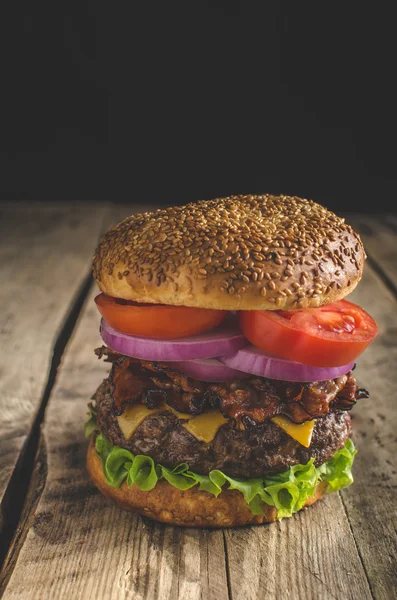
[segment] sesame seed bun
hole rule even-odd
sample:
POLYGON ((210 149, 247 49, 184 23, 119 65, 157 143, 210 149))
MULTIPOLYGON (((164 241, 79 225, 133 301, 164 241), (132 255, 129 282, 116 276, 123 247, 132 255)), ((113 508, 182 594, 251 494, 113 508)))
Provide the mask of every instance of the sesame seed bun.
MULTIPOLYGON (((118 488, 113 488, 107 484, 103 473, 101 461, 97 455, 92 440, 88 448, 87 461, 87 468, 92 481, 99 490, 122 507, 154 520, 170 524, 188 527, 235 527, 277 521, 277 510, 273 507, 265 505, 265 514, 254 516, 241 493, 236 490, 224 490, 217 498, 206 491, 199 491, 197 486, 184 491, 177 489, 164 480, 160 480, 151 491, 141 491, 135 484, 129 487, 124 483, 118 488)), ((326 482, 321 482, 317 487, 313 496, 307 500, 305 506, 311 505, 324 496, 327 486, 326 482)))
POLYGON ((93 261, 93 273, 101 291, 109 296, 147 303, 155 303, 230 310, 271 310, 321 306, 342 299, 355 288, 362 275, 365 254, 361 239, 344 220, 315 202, 297 197, 264 195, 241 195, 194 203, 132 216, 123 221, 104 236, 97 249, 93 261))

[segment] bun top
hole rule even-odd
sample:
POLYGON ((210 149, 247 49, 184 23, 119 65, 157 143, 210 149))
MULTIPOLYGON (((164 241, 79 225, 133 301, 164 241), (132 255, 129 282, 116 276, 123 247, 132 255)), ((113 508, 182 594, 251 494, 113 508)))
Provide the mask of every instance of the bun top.
POLYGON ((340 300, 354 289, 362 275, 365 253, 360 237, 343 219, 311 200, 281 195, 240 195, 200 202, 130 216, 104 235, 96 251, 93 261, 93 273, 101 291, 110 296, 146 303, 155 303, 230 310, 246 309, 287 310, 305 307, 316 307, 340 300))

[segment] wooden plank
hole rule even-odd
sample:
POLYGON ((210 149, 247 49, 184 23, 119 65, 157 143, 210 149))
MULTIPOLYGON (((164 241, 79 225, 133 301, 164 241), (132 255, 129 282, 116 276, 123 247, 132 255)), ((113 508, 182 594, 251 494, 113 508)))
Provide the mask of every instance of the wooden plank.
POLYGON ((346 220, 360 233, 370 261, 372 265, 386 280, 386 285, 390 285, 397 290, 397 215, 388 214, 390 215, 355 215, 347 216, 346 220))
POLYGON ((122 511, 101 496, 90 483, 85 467, 87 445, 83 433, 87 402, 109 368, 94 356, 93 349, 101 343, 98 332, 98 315, 93 302, 94 292, 88 301, 64 358, 61 370, 47 410, 44 432, 48 464, 48 477, 35 517, 4 595, 4 599, 17 598, 40 599, 50 597, 59 599, 138 598, 163 599, 179 597, 194 600, 202 597, 223 600, 228 597, 225 560, 222 531, 184 530, 148 522, 130 513, 122 511))
POLYGON ((340 495, 332 495, 292 519, 268 526, 225 531, 183 530, 149 522, 114 507, 94 490, 88 481, 84 466, 86 447, 82 433, 86 402, 106 372, 106 366, 93 357, 92 350, 99 341, 97 330, 98 320, 92 301, 88 302, 65 356, 47 413, 44 434, 48 457, 48 478, 33 522, 4 596, 8 598, 186 598, 270 598, 324 599, 333 598, 392 598, 396 587, 395 577, 396 567, 392 557, 393 523, 395 516, 394 479, 388 480, 394 465, 395 448, 391 433, 396 426, 392 394, 397 342, 393 320, 397 301, 376 274, 367 266, 364 279, 355 293, 355 300, 365 306, 380 323, 381 336, 360 360, 357 372, 360 384, 372 389, 371 401, 362 400, 353 412, 356 442, 359 448, 355 470, 356 484, 340 495))
POLYGON ((394 231, 385 225, 390 219, 384 220, 380 225, 378 218, 371 218, 367 223, 369 229, 360 229, 369 258, 381 272, 375 275, 371 269, 366 270, 363 282, 352 295, 352 299, 364 306, 376 320, 379 326, 379 336, 366 352, 358 360, 357 376, 362 386, 370 390, 370 401, 365 401, 353 411, 355 434, 359 449, 355 471, 356 481, 354 486, 343 492, 342 496, 357 545, 375 597, 386 600, 397 596, 397 434, 397 404, 395 398, 397 383, 397 336, 396 321, 397 307, 395 286, 397 282, 397 241, 394 231))
MULTIPOLYGON (((46 454, 43 439, 40 437, 38 447, 34 458, 33 469, 22 510, 18 516, 19 518, 12 539, 8 541, 9 547, 0 574, 0 597, 7 584, 17 560, 18 556, 34 517, 34 512, 37 506, 43 490, 46 478, 46 454)), ((13 490, 13 496, 15 499, 16 490, 13 490)))
MULTIPOLYGON (((397 353, 397 341, 395 319, 397 304, 395 297, 367 263, 363 280, 349 298, 365 307, 378 322, 380 331, 379 337, 359 359, 356 374, 360 385, 371 390, 371 400, 361 400, 352 412, 354 439, 359 449, 354 468, 355 484, 341 493, 341 499, 334 494, 291 521, 286 521, 259 534, 238 531, 226 532, 232 599, 253 598, 266 585, 265 598, 360 598, 373 597, 386 600, 392 598, 397 588, 396 534, 397 522, 396 492, 397 486, 397 473, 395 457, 397 453, 397 405, 395 400, 397 353), (243 571, 256 553, 257 566, 251 571, 257 575, 244 580, 243 571), (370 589, 366 584, 364 573, 368 578, 370 589), (344 506, 349 520, 344 519, 344 506), (294 565, 292 572, 288 569, 288 565, 294 565), (267 580, 266 573, 272 574, 267 580)), ((377 243, 386 242, 383 234, 377 243)), ((383 259, 389 250, 383 248, 383 259)))
POLYGON ((2 352, 0 367, 0 436, 2 440, 0 455, 0 532, 3 528, 2 520, 7 517, 7 507, 4 503, 5 494, 21 453, 40 405, 48 376, 54 344, 65 318, 89 271, 89 258, 98 237, 105 208, 68 204, 17 203, 0 205, 0 281, 0 302, 2 309, 0 316, 0 345, 2 352))
POLYGON ((339 497, 334 494, 291 518, 270 526, 240 530, 226 530, 225 534, 229 565, 231 597, 235 600, 253 600, 259 598, 268 600, 290 598, 296 600, 306 600, 313 597, 317 600, 339 599, 351 600, 372 598, 366 577, 339 497))

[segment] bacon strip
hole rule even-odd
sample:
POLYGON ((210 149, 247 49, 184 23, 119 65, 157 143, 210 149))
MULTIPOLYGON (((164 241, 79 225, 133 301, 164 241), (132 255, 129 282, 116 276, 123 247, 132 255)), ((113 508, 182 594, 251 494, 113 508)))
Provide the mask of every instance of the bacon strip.
POLYGON ((164 363, 141 361, 120 355, 104 347, 95 351, 99 357, 106 356, 106 360, 113 365, 109 378, 113 391, 113 403, 115 414, 121 414, 126 403, 144 403, 151 409, 165 402, 177 411, 197 415, 209 408, 218 408, 225 417, 234 419, 237 429, 245 429, 261 423, 279 414, 284 414, 297 424, 325 415, 333 408, 340 410, 350 410, 358 399, 369 394, 364 390, 358 390, 356 381, 351 372, 336 379, 321 382, 299 383, 274 380, 253 376, 243 380, 223 383, 204 383, 193 379, 164 363))

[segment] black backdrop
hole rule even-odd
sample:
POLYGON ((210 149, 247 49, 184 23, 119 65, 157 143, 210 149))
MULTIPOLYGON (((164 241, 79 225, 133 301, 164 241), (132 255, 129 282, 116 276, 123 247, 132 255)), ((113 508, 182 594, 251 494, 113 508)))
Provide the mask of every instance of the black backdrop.
POLYGON ((396 161, 395 25, 391 15, 378 4, 305 2, 274 2, 242 0, 171 0, 159 2, 98 2, 2 3, 1 131, 0 140, 1 160, 0 199, 60 200, 179 203, 233 193, 254 192, 288 193, 311 197, 336 210, 396 210, 397 184, 396 161))

